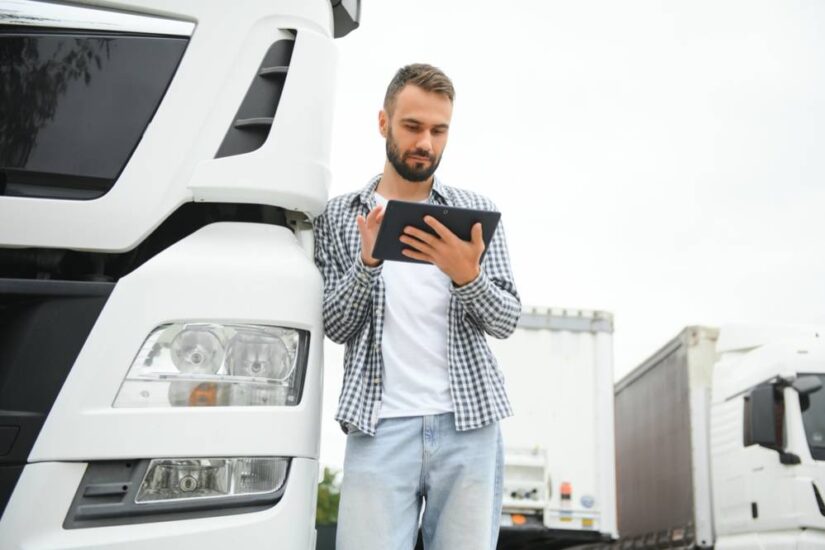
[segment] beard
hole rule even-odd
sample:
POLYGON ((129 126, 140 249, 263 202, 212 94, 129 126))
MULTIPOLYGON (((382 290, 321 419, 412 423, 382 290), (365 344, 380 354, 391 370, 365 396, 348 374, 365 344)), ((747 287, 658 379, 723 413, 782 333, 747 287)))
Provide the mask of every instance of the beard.
POLYGON ((389 129, 386 141, 386 152, 387 158, 400 176, 407 181, 416 182, 423 182, 429 179, 434 173, 438 167, 441 157, 438 157, 422 149, 415 149, 401 154, 400 150, 396 141, 394 140, 391 129, 389 129), (411 165, 407 164, 407 159, 411 156, 417 156, 429 159, 429 165, 422 162, 415 162, 411 165))

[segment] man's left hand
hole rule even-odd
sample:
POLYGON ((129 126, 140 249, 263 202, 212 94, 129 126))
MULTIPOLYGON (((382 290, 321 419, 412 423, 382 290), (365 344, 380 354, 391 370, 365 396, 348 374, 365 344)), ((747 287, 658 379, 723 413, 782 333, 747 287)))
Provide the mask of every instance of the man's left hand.
POLYGON ((454 284, 462 286, 474 280, 480 274, 480 259, 485 248, 482 236, 482 227, 480 223, 476 223, 472 228, 470 241, 462 240, 432 216, 425 216, 424 220, 438 235, 434 235, 408 225, 404 230, 404 234, 399 240, 413 249, 403 249, 404 256, 434 264, 443 272, 450 277, 454 284))

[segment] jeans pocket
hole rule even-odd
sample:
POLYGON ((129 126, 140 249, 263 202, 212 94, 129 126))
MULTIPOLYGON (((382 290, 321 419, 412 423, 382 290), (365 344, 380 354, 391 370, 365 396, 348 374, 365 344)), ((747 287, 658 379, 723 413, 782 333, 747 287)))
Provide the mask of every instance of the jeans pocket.
POLYGON ((348 436, 363 435, 362 431, 358 429, 358 427, 353 424, 345 421, 342 425, 344 433, 348 436))

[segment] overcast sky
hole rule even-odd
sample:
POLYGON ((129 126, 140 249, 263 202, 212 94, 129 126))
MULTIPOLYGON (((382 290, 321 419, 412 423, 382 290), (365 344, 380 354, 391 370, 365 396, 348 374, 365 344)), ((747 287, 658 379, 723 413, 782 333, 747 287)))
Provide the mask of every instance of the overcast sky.
MULTIPOLYGON (((333 196, 358 188, 383 168, 384 145, 377 129, 377 116, 388 82, 401 64, 424 61, 441 67, 453 79, 457 93, 448 146, 438 173, 446 183, 479 191, 494 199, 502 213, 518 288, 524 305, 606 310, 615 315, 615 372, 617 380, 688 324, 718 325, 730 322, 825 323, 825 1, 552 1, 472 2, 364 0, 361 27, 339 43, 339 78, 333 142, 333 196)), ((329 364, 324 414, 328 422, 340 384, 340 366, 329 364)))

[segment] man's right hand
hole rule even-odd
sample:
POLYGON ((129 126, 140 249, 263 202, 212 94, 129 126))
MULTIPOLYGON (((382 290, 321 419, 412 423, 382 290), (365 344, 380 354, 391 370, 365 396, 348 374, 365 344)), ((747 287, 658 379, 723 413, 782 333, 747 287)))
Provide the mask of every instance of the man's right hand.
POLYGON ((372 253, 375 243, 380 225, 384 215, 384 206, 378 205, 370 211, 366 218, 362 215, 357 216, 357 224, 361 240, 361 259, 364 264, 371 267, 375 267, 379 265, 381 261, 372 257, 372 253))

